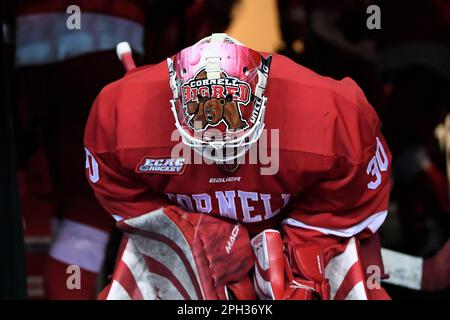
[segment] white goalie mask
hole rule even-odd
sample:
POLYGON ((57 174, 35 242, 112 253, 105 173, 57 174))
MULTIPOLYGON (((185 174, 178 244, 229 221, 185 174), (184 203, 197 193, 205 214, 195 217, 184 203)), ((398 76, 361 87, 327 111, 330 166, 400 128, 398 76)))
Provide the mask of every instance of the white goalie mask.
POLYGON ((167 58, 170 80, 173 97, 170 101, 175 119, 176 127, 182 136, 182 141, 204 157, 218 163, 224 163, 235 160, 245 154, 248 150, 259 138, 264 127, 264 116, 267 100, 264 94, 266 87, 270 68, 271 56, 265 58, 257 52, 246 47, 225 34, 214 34, 175 55, 174 59, 167 58))

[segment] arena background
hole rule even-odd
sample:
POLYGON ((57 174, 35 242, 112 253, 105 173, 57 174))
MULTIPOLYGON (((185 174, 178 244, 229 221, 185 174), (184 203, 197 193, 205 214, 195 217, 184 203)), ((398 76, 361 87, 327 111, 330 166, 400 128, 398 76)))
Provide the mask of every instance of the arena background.
MULTIPOLYGON (((93 299, 104 284, 114 262, 114 254, 120 234, 94 198, 85 180, 82 140, 84 126, 92 102, 102 86, 123 76, 123 67, 115 55, 115 45, 120 41, 130 41, 138 65, 158 62, 214 32, 226 32, 252 48, 268 52, 280 52, 321 74, 339 79, 349 75, 361 86, 383 122, 383 132, 393 154, 393 188, 388 219, 381 229, 383 247, 419 257, 432 257, 443 248, 450 252, 448 241, 450 232, 449 173, 446 156, 450 142, 446 137, 449 125, 450 93, 450 4, 444 0, 384 1, 357 0, 324 1, 304 0, 142 0, 99 0, 81 1, 32 0, 26 1, 2 1, 1 6, 1 95, 0 138, 2 142, 0 184, 0 298, 59 299, 93 299), (60 232, 67 220, 84 225, 101 239, 102 244, 83 268, 82 290, 60 289, 67 276, 64 267, 77 260, 76 240, 60 232), (367 8, 375 3, 381 10, 381 29, 369 29, 366 24, 369 14, 367 8), (68 29, 65 22, 73 12, 66 9, 75 4, 81 9, 81 29, 68 29), (68 247, 60 245, 64 239, 74 242, 68 247)), ((448 283, 440 283, 427 290, 418 290, 384 284, 393 299, 448 299, 450 295, 448 283)))

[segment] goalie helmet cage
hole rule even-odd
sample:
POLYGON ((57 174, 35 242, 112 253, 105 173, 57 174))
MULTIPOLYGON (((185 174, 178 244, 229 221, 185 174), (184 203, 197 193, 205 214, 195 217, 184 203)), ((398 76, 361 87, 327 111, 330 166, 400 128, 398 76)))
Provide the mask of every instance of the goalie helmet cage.
POLYGON ((12 44, 7 42, 5 35, 9 36, 4 30, 13 25, 14 13, 14 5, 15 1, 10 2, 6 1, 2 1, 0 6, 0 19, 2 30, 0 33, 0 63, 1 67, 0 92, 0 141, 2 145, 2 150, 0 158, 0 267, 0 299, 26 299, 26 278, 23 233, 20 213, 17 181, 12 119, 12 82, 13 70, 12 51, 12 44))

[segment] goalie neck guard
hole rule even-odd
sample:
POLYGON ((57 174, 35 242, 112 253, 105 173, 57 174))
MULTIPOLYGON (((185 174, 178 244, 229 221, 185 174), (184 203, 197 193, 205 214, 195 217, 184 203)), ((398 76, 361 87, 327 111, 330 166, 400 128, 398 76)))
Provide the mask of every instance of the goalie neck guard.
POLYGON ((270 69, 271 57, 265 58, 257 52, 246 47, 226 34, 214 34, 175 55, 174 59, 167 58, 170 81, 173 97, 170 101, 175 119, 176 127, 182 136, 182 141, 204 157, 218 163, 224 163, 235 160, 244 155, 253 143, 258 140, 264 127, 264 116, 267 100, 264 94, 270 69))

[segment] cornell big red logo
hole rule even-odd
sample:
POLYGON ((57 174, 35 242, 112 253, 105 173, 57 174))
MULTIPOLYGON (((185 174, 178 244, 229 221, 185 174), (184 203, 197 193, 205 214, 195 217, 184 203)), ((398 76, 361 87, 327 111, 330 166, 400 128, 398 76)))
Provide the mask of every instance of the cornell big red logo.
POLYGON ((207 73, 203 70, 196 75, 194 79, 189 80, 181 86, 183 103, 185 106, 185 111, 190 117, 189 126, 196 131, 203 131, 210 126, 214 127, 223 122, 226 126, 228 131, 234 132, 242 130, 248 127, 247 121, 243 119, 240 107, 242 105, 247 105, 250 101, 250 96, 251 90, 249 84, 234 77, 230 77, 222 70, 220 79, 207 79, 207 73))

